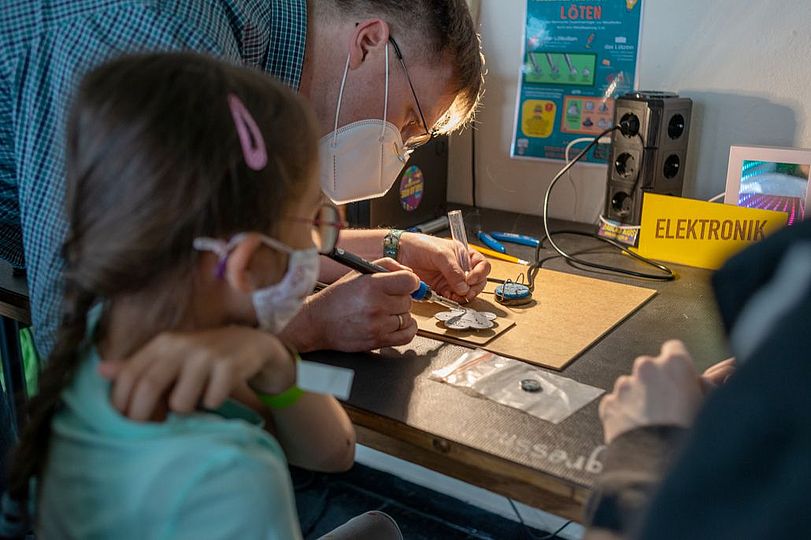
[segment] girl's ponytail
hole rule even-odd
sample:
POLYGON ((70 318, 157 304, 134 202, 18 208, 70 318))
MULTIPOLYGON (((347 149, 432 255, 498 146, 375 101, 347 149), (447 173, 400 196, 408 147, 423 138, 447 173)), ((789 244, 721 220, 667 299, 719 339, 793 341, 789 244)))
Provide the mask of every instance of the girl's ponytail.
POLYGON ((81 359, 79 350, 84 339, 87 326, 87 313, 96 299, 95 295, 73 285, 65 294, 64 314, 57 343, 39 380, 39 393, 30 400, 26 424, 14 454, 13 465, 9 478, 9 493, 13 500, 27 501, 31 479, 40 475, 47 460, 52 419, 59 406, 61 393, 71 383, 81 359))

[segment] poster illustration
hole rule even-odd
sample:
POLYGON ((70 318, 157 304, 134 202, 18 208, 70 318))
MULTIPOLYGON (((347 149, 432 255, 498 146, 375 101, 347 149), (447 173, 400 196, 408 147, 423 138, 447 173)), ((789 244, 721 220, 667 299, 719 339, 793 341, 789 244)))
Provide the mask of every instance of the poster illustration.
MULTIPOLYGON (((635 88, 643 0, 527 0, 522 66, 518 91, 514 133, 511 151, 512 157, 563 160, 566 144, 577 138, 597 135, 612 125, 615 98, 635 88)), ((600 145, 582 160, 593 163, 605 163, 608 149, 600 145)))

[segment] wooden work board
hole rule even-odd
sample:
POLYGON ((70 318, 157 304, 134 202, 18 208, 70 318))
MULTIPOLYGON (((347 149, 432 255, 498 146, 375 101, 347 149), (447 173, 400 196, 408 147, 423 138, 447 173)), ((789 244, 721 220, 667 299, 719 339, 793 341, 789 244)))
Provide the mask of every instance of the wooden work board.
MULTIPOLYGON (((655 290, 549 270, 541 269, 536 276, 532 303, 524 306, 503 306, 496 302, 494 292, 497 283, 489 282, 483 293, 469 305, 475 310, 492 312, 499 316, 496 328, 480 332, 448 330, 433 317, 436 313, 446 308, 432 304, 414 304, 412 314, 417 322, 421 334, 454 343, 483 348, 501 355, 512 357, 545 367, 560 370, 636 311, 656 294, 655 290)), ((491 278, 517 280, 520 274, 525 273, 529 267, 491 259, 491 278)))

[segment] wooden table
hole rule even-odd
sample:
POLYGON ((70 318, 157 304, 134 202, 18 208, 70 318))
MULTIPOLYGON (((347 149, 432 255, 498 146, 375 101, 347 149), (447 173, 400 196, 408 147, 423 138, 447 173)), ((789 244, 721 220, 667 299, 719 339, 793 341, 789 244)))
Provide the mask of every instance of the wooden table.
MULTIPOLYGON (((597 416, 596 400, 556 426, 505 406, 467 395, 457 389, 428 379, 429 373, 452 362, 468 349, 419 336, 410 345, 361 354, 322 352, 307 355, 311 359, 356 370, 353 392, 345 405, 357 429, 359 443, 567 518, 578 520, 593 480, 601 468, 602 432, 597 416)), ((656 353, 665 338, 684 339, 700 369, 726 356, 720 321, 716 313, 707 271, 677 266, 678 280, 671 282, 649 282, 578 270, 558 258, 547 263, 546 268, 658 289, 658 295, 564 370, 562 375, 609 391, 618 376, 629 372, 635 356, 656 353)), ((27 292, 23 278, 12 278, 9 267, 0 269, 0 314, 15 321, 28 322, 27 292)), ((518 232, 540 236, 540 218, 490 210, 482 210, 480 218, 483 229, 518 232)), ((561 236, 558 243, 563 247, 597 260, 630 267, 635 263, 588 238, 561 236)), ((526 260, 533 257, 530 249, 509 245, 510 252, 526 260)), ((587 230, 587 226, 553 222, 553 231, 563 226, 587 230)))
MULTIPOLYGON (((359 443, 570 519, 581 520, 582 507, 596 474, 601 470, 602 432, 597 413, 598 401, 593 402, 556 426, 505 406, 468 395, 457 389, 429 379, 431 371, 448 365, 468 349, 419 336, 410 345, 363 354, 324 352, 309 355, 310 359, 354 369, 356 374, 352 394, 345 405, 357 429, 359 443)), ((560 373, 585 384, 610 390, 617 376, 628 373, 637 355, 657 353, 662 342, 670 338, 683 339, 694 355, 700 369, 727 356, 720 322, 715 310, 708 271, 672 265, 679 278, 672 282, 643 281, 579 270, 558 259, 546 263, 546 268, 658 289, 657 296, 560 373)), ((480 217, 483 229, 541 235, 540 218, 482 209, 480 217)), ((603 262, 634 268, 634 262, 591 239, 573 236, 560 236, 557 244, 603 262)), ((508 251, 522 259, 532 259, 532 250, 509 244, 508 251)), ((553 230, 563 227, 589 230, 587 226, 554 222, 553 230)))

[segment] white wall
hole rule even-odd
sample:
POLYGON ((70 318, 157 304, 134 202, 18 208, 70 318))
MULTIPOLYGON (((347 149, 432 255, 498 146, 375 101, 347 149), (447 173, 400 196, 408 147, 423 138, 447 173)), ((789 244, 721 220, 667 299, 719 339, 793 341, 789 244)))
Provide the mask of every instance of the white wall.
MULTIPOLYGON (((520 520, 506 497, 477 487, 414 464, 358 444, 356 455, 356 462, 397 476, 405 480, 457 499, 515 522, 520 520)), ((542 531, 554 532, 565 524, 568 520, 518 502, 513 501, 521 517, 527 525, 542 531)), ((565 540, 580 540, 584 533, 583 527, 576 523, 571 523, 556 537, 565 540)))
MULTIPOLYGON (((739 0, 645 0, 644 10, 638 88, 674 91, 694 100, 693 120, 684 195, 707 198, 724 190, 729 145, 738 144, 811 147, 811 0, 751 2, 739 0)), ((482 206, 538 214, 543 193, 560 164, 514 160, 509 157, 525 15, 526 0, 481 0, 481 31, 489 71, 483 107, 479 115, 476 136, 478 204, 482 206)), ((593 222, 602 207, 606 181, 606 167, 578 166, 573 171, 574 187, 566 182, 559 183, 552 201, 551 216, 593 222)), ((455 202, 470 203, 470 131, 453 138, 451 146, 449 199, 455 202)))

